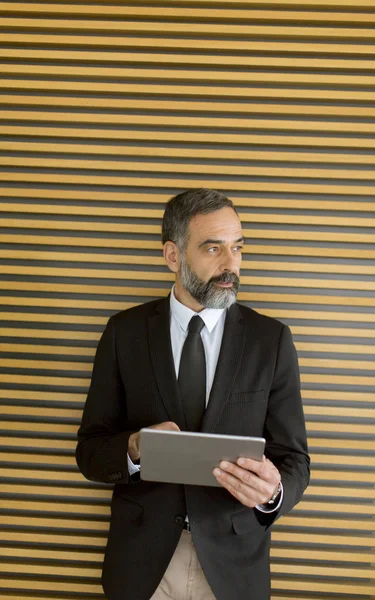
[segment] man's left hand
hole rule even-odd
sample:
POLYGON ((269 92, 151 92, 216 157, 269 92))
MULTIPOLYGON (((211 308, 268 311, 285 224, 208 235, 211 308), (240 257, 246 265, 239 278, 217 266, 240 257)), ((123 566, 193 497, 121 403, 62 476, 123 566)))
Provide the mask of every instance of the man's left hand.
POLYGON ((276 490, 281 479, 280 474, 272 462, 263 455, 262 461, 258 461, 248 458, 239 458, 236 464, 226 461, 222 461, 219 466, 221 468, 215 468, 213 472, 218 482, 245 506, 253 508, 258 505, 265 504, 271 499, 276 490))

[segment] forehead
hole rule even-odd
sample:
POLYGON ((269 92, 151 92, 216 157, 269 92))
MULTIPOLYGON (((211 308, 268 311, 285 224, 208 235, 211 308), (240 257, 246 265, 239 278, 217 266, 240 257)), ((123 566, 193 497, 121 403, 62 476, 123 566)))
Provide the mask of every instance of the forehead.
POLYGON ((237 215, 233 209, 229 207, 225 207, 216 211, 206 214, 198 214, 192 218, 189 224, 189 242, 196 243, 200 243, 207 239, 223 240, 225 242, 230 242, 239 239, 242 235, 242 230, 241 223, 237 215))

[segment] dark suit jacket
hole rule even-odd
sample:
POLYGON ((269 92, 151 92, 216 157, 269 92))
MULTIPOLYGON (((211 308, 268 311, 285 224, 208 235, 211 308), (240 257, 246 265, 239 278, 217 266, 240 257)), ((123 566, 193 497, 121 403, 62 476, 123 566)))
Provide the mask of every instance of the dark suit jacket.
POLYGON ((265 515, 256 510, 245 507, 223 488, 194 486, 139 481, 134 483, 128 475, 127 449, 129 435, 143 427, 169 420, 174 421, 184 430, 186 425, 176 379, 170 339, 169 298, 147 303, 117 314, 110 318, 98 347, 91 384, 78 437, 77 462, 84 476, 94 481, 114 483, 110 529, 103 570, 103 586, 108 600, 149 600, 166 570, 180 537, 185 515, 189 515, 193 539, 203 570, 217 600, 269 600, 269 566, 270 526, 276 517, 291 510, 300 499, 309 479, 309 462, 300 392, 298 363, 289 327, 236 303, 228 310, 218 364, 201 431, 251 436, 263 436, 267 439, 266 454, 280 471, 284 488, 283 504, 277 514, 265 515))

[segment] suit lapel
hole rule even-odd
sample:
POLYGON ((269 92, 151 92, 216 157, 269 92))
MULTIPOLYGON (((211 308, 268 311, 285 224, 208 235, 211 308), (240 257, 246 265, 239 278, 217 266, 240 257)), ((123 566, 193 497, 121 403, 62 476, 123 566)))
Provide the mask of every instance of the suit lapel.
POLYGON ((182 430, 186 430, 187 427, 179 394, 178 385, 176 377, 172 350, 170 336, 170 299, 168 295, 168 298, 161 300, 157 305, 157 313, 148 319, 148 328, 150 355, 155 377, 161 398, 171 421, 175 422, 182 430))
POLYGON ((225 323, 221 348, 214 379, 207 408, 203 419, 201 431, 206 432, 214 431, 215 426, 219 419, 227 401, 235 380, 241 361, 245 339, 245 329, 241 322, 242 318, 240 310, 236 303, 228 311, 225 323))

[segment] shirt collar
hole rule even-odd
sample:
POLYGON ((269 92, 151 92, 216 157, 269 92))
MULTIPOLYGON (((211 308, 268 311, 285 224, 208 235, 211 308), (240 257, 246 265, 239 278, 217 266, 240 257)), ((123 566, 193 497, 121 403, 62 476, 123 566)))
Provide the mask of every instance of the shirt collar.
POLYGON ((174 285, 170 295, 170 307, 172 315, 177 321, 183 330, 187 331, 189 322, 194 315, 199 314, 208 330, 210 332, 212 331, 222 316, 226 309, 220 309, 204 308, 201 312, 197 313, 192 310, 177 300, 174 293, 174 285))

